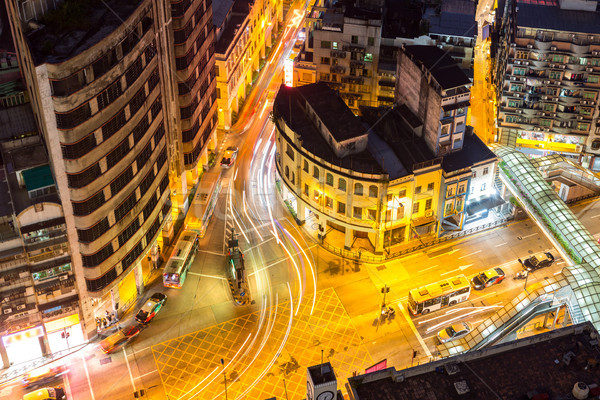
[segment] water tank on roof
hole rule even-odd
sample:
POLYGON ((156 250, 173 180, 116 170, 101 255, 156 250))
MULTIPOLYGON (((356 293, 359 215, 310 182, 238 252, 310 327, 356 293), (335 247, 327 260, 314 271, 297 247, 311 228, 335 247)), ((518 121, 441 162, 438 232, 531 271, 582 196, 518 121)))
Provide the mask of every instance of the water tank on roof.
POLYGON ((575 399, 582 400, 587 399, 589 394, 589 388, 587 384, 583 382, 577 382, 574 386, 572 390, 572 394, 575 399))

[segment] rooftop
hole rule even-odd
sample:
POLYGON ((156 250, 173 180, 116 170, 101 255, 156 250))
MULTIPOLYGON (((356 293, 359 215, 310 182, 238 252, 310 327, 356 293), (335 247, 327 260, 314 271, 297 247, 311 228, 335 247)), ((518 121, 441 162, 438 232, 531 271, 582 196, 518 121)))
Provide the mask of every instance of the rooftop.
POLYGON ((22 105, 0 109, 0 125, 2 128, 0 131, 0 142, 16 139, 22 136, 33 132, 37 132, 37 129, 33 112, 31 108, 31 104, 27 103, 22 105))
POLYGON ((232 43, 239 29, 246 19, 247 15, 234 14, 232 13, 228 21, 225 22, 225 26, 220 36, 215 45, 215 53, 219 55, 225 55, 229 47, 232 43))
MULTIPOLYGON (((354 387, 356 400, 375 400, 426 399, 433 400, 470 399, 562 399, 573 398, 571 394, 576 382, 585 382, 588 386, 600 384, 600 349, 598 345, 598 334, 590 323, 584 323, 477 351, 470 352, 457 356, 399 371, 392 368, 355 377, 349 379, 350 387, 354 387)), ((596 387, 590 390, 590 396, 600 390, 596 387)))
POLYGON ((331 382, 336 380, 335 374, 331 365, 329 362, 327 362, 322 364, 314 366, 308 367, 308 373, 310 376, 312 381, 315 386, 321 384, 331 382))
POLYGON ((590 33, 600 33, 600 13, 598 9, 594 12, 586 11, 561 9, 560 7, 551 3, 548 5, 542 3, 534 4, 530 2, 518 1, 518 10, 516 20, 517 26, 524 27, 549 29, 559 31, 590 33))
POLYGON ((447 172, 455 171, 488 161, 495 160, 497 157, 481 140, 478 136, 474 134, 472 129, 469 129, 465 132, 462 150, 448 154, 443 157, 442 166, 443 170, 447 172))
MULTIPOLYGON (((274 101, 273 109, 300 138, 302 143, 302 147, 312 154, 328 162, 341 168, 350 169, 359 173, 372 174, 384 174, 387 172, 382 169, 373 157, 370 152, 366 150, 362 152, 342 158, 338 158, 327 142, 317 128, 312 120, 306 114, 305 105, 305 101, 300 93, 300 89, 305 93, 310 87, 321 86, 321 84, 313 84, 294 88, 283 86, 282 84, 274 101)), ((330 96, 324 95, 330 102, 333 96, 337 97, 334 91, 329 89, 330 96)), ((367 131, 367 127, 363 127, 363 133, 367 131)), ((355 123, 361 124, 360 120, 355 123)))
POLYGON ((423 17, 429 21, 429 31, 430 33, 464 37, 474 37, 477 33, 477 24, 475 21, 475 2, 468 0, 443 0, 440 12, 437 14, 434 8, 429 8, 423 17))
POLYGON ((422 15, 421 8, 422 6, 420 2, 415 2, 408 0, 386 0, 386 11, 383 20, 382 33, 382 37, 387 38, 396 38, 400 37, 407 38, 414 38, 420 36, 420 23, 422 15))
POLYGON ((232 0, 214 0, 212 5, 213 11, 213 25, 218 29, 225 21, 227 15, 231 9, 234 1, 232 0))
POLYGON ((109 35, 126 21, 142 2, 144 0, 64 0, 55 10, 47 12, 40 19, 41 26, 27 35, 28 42, 36 65, 47 63, 60 63, 73 57, 92 47, 109 35))
POLYGON ((359 118, 353 114, 353 113, 339 96, 322 81, 314 85, 307 85, 298 87, 298 92, 314 110, 317 115, 338 142, 342 142, 346 140, 365 135, 367 130, 362 126, 359 118))
POLYGON ((445 90, 465 85, 469 85, 471 83, 469 79, 452 57, 442 50, 435 46, 429 46, 409 45, 402 48, 409 58, 411 58, 417 65, 421 64, 428 69, 440 86, 445 90))

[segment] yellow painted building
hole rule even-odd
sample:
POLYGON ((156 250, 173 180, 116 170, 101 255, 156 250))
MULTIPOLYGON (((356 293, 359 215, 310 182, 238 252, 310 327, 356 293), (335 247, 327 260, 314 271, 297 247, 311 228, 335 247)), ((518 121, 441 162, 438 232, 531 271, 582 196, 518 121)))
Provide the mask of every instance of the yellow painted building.
POLYGON ((216 65, 217 93, 219 128, 229 129, 234 121, 241 105, 246 97, 253 82, 266 57, 267 49, 271 47, 283 18, 282 0, 258 0, 254 2, 246 0, 235 0, 228 10, 221 10, 219 16, 215 11, 215 24, 217 28, 217 41, 215 47, 216 65))

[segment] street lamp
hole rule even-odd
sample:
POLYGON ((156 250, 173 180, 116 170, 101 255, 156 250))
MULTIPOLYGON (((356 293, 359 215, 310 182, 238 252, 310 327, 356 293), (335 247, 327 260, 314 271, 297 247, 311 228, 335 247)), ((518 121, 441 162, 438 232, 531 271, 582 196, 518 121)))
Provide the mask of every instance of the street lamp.
POLYGON ((225 386, 225 400, 227 400, 227 386, 226 373, 224 363, 224 359, 222 359, 220 360, 223 367, 224 382, 225 386))

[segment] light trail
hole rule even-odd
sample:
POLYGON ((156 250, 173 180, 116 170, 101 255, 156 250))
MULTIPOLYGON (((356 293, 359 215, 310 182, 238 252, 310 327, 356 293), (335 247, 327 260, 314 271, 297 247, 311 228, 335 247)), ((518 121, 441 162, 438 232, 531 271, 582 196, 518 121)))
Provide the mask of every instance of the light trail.
POLYGON ((288 325, 286 332, 278 349, 275 355, 272 359, 267 367, 263 369, 260 375, 249 385, 245 391, 236 398, 236 400, 240 400, 242 398, 252 389, 253 389, 257 382, 261 380, 268 372, 276 361, 280 354, 284 346, 287 342, 291 328, 293 320, 293 308, 294 310, 292 294, 290 286, 288 281, 287 285, 290 298, 290 313, 288 325))
MULTIPOLYGON (((293 256, 287 248, 287 246, 282 242, 281 246, 288 256, 289 258, 292 262, 296 272, 298 278, 299 290, 298 289, 299 297, 297 309, 294 314, 295 315, 299 312, 299 308, 301 304, 303 295, 303 286, 300 271, 293 256)), ((279 225, 278 221, 277 224, 279 225)))
POLYGON ((262 236, 254 224, 247 211, 245 193, 245 188, 243 191, 243 197, 242 201, 243 205, 243 209, 246 216, 252 226, 259 237, 261 241, 263 241, 263 237, 262 236))
POLYGON ((464 314, 458 316, 445 321, 441 322, 440 323, 428 328, 425 333, 427 333, 431 332, 433 330, 437 329, 441 326, 446 325, 470 315, 477 314, 488 310, 492 308, 499 308, 504 307, 501 305, 493 305, 491 306, 479 307, 472 311, 468 313, 464 314))
POLYGON ((248 243, 250 243, 249 239, 248 238, 237 219, 233 208, 232 191, 231 189, 233 185, 231 185, 230 184, 228 193, 229 199, 229 203, 231 211, 232 218, 242 234, 248 243))
MULTIPOLYGON (((241 350, 245 345, 252 335, 252 333, 250 333, 244 342, 240 347, 230 362, 223 366, 223 372, 227 371, 226 370, 237 356, 241 350)), ((216 367, 210 374, 193 388, 183 395, 180 399, 187 395, 193 390, 201 384, 213 374, 214 372, 219 370, 219 367, 216 367)), ((209 386, 216 378, 220 376, 218 373, 212 380, 208 382, 205 386, 191 396, 196 396, 199 394, 209 386)))
POLYGON ((302 247, 292 235, 284 228, 283 227, 284 233, 290 238, 294 241, 308 262, 313 278, 313 294, 314 292, 313 299, 310 314, 311 316, 313 313, 316 301, 316 293, 317 289, 316 280, 316 270, 314 269, 312 264, 309 258, 302 247))

